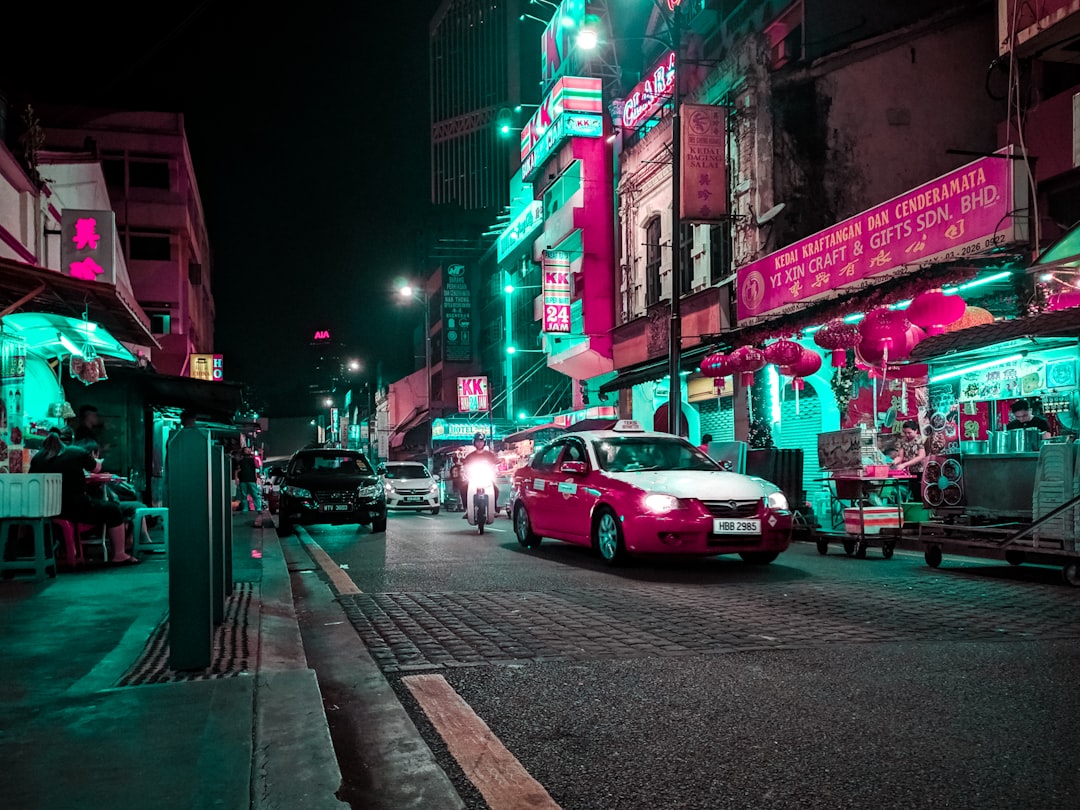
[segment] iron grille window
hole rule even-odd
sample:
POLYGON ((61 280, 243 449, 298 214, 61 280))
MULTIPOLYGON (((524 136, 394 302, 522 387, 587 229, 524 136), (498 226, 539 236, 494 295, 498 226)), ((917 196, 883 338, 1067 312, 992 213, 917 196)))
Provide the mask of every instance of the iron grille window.
POLYGON ((710 284, 716 285, 730 274, 732 266, 731 225, 729 220, 714 226, 710 230, 710 284))
POLYGON ((646 260, 645 266, 646 286, 646 306, 650 306, 659 302, 661 295, 661 248, 660 244, 661 234, 661 222, 659 216, 655 216, 645 224, 646 260))
POLYGON ((680 237, 680 282, 681 292, 683 296, 691 291, 693 286, 693 258, 692 253, 694 238, 694 226, 690 224, 682 224, 680 237))

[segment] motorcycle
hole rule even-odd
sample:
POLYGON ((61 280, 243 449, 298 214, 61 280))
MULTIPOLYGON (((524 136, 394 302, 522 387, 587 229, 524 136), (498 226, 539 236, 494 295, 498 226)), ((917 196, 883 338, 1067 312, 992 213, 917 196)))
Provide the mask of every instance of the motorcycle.
POLYGON ((495 468, 492 464, 482 461, 478 461, 467 467, 468 485, 466 501, 468 508, 466 514, 469 524, 477 526, 478 534, 484 534, 484 526, 491 523, 493 518, 495 468))

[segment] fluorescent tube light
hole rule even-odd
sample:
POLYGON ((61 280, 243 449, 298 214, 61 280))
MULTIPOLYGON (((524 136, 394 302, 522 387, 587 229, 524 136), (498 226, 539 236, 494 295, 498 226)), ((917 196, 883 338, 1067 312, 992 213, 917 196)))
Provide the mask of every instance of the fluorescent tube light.
POLYGON ((931 384, 959 377, 971 372, 983 370, 1022 359, 1025 356, 1021 354, 1016 354, 982 363, 969 366, 930 377, 929 381, 931 384))

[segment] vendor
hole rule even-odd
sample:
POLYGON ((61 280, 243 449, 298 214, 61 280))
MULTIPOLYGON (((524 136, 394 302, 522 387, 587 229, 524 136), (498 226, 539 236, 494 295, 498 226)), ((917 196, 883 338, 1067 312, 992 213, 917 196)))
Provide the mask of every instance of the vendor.
POLYGON ((1024 399, 1014 401, 1010 407, 1013 417, 1006 426, 1006 430, 1012 430, 1033 428, 1040 429, 1043 440, 1051 437, 1050 426, 1047 420, 1040 416, 1036 416, 1031 413, 1031 407, 1029 401, 1024 399))
POLYGON ((892 464, 895 470, 904 471, 912 475, 919 476, 922 472, 923 461, 927 455, 924 441, 917 420, 908 420, 903 423, 901 433, 902 437, 899 444, 900 458, 892 464))

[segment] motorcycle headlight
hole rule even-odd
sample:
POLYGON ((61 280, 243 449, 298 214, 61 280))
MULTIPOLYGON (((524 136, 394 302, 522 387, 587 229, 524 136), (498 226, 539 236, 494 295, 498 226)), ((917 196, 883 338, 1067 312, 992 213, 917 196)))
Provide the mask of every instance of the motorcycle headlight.
POLYGON ((679 499, 670 495, 653 493, 645 496, 643 503, 646 509, 655 513, 664 513, 679 509, 681 506, 679 499))
POLYGON ((312 496, 310 491, 304 488, 288 485, 284 485, 281 490, 283 494, 302 499, 310 499, 312 496))
POLYGON ((789 504, 787 499, 783 492, 779 491, 776 491, 769 494, 766 499, 767 506, 773 509, 781 511, 789 511, 789 504))

